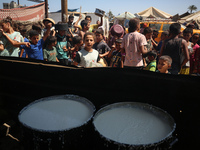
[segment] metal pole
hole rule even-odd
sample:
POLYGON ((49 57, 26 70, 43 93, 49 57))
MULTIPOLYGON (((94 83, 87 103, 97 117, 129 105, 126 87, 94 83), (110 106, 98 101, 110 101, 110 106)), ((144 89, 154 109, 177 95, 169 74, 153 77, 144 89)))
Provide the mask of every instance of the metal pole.
POLYGON ((66 0, 61 0, 62 16, 62 22, 67 23, 68 19, 68 1, 66 0))
POLYGON ((45 18, 48 18, 48 0, 45 0, 45 18))

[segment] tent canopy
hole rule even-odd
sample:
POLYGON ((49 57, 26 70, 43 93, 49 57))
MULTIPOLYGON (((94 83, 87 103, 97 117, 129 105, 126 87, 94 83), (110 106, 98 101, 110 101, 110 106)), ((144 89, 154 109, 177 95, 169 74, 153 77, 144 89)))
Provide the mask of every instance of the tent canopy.
POLYGON ((137 14, 139 15, 139 16, 147 18, 166 18, 166 19, 171 17, 172 15, 169 14, 153 7, 151 7, 137 14))
POLYGON ((185 17, 184 17, 180 19, 187 21, 185 22, 189 22, 195 20, 199 25, 200 23, 200 11, 199 11, 195 13, 193 13, 185 17))
POLYGON ((125 12, 116 17, 118 20, 123 20, 128 19, 129 20, 136 17, 136 16, 129 12, 125 12))

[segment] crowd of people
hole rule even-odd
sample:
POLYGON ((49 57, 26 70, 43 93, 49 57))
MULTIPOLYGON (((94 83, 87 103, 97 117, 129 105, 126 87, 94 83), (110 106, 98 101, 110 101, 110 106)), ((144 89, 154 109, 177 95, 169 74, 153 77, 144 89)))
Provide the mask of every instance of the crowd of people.
POLYGON ((187 27, 181 35, 181 25, 178 23, 171 24, 169 30, 162 33, 161 40, 158 44, 155 40, 159 32, 148 27, 140 29, 140 21, 138 18, 134 18, 129 21, 128 33, 118 24, 111 27, 108 38, 104 36, 104 32, 102 26, 103 21, 102 17, 91 30, 90 25, 92 18, 88 16, 78 24, 81 19, 81 14, 78 20, 74 24, 74 16, 70 15, 67 23, 58 22, 56 25, 53 19, 47 18, 43 20, 44 27, 43 29, 37 26, 33 25, 32 30, 28 31, 28 37, 26 28, 21 27, 18 33, 13 26, 12 18, 8 17, 0 21, 1 28, 0 31, 0 56, 8 56, 28 58, 36 59, 53 62, 58 62, 64 65, 74 65, 84 67, 103 67, 107 66, 114 67, 138 69, 146 70, 156 72, 172 74, 187 74, 185 75, 193 74, 200 75, 200 47, 197 43, 199 40, 199 34, 197 33, 193 34, 193 28, 187 27))

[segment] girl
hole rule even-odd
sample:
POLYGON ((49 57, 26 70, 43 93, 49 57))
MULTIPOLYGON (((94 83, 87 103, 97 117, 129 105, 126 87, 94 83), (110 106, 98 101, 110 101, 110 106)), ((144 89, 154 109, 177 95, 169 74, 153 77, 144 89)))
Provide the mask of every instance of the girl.
POLYGON ((1 31, 3 35, 3 44, 5 49, 8 50, 9 54, 9 56, 18 57, 19 57, 19 46, 21 45, 25 45, 28 43, 21 42, 21 37, 22 37, 20 33, 15 31, 14 30, 12 26, 12 18, 8 17, 4 19, 1 22, 1 26, 4 32, 3 33, 1 29, 1 31))
POLYGON ((43 46, 43 51, 44 55, 43 53, 44 59, 46 61, 59 62, 59 61, 56 56, 57 56, 57 51, 55 45, 56 47, 57 42, 57 38, 54 36, 49 36, 45 42, 43 46))

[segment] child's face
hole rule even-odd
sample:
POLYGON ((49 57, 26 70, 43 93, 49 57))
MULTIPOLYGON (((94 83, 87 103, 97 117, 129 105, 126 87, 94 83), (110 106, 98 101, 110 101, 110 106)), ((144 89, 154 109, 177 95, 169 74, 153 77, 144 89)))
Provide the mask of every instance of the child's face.
POLYGON ((35 35, 35 36, 30 37, 30 39, 32 43, 32 44, 36 45, 38 43, 39 39, 39 35, 35 35))
POLYGON ((148 57, 149 61, 153 61, 155 59, 154 56, 149 56, 148 54, 148 57))
POLYGON ((118 52, 121 48, 121 43, 117 43, 116 41, 115 46, 116 46, 116 50, 118 50, 118 52))
POLYGON ((95 38, 91 35, 87 35, 85 38, 84 42, 85 44, 85 48, 87 49, 91 49, 93 46, 95 42, 94 39, 95 38))
POLYGON ((158 37, 158 32, 153 32, 153 36, 152 36, 154 39, 158 37))
POLYGON ((199 39, 199 35, 194 35, 192 38, 192 43, 196 44, 197 43, 199 39))
POLYGON ((190 33, 183 33, 183 38, 187 41, 189 41, 192 36, 192 34, 190 33))
POLYGON ((86 27, 85 25, 85 29, 88 30, 89 30, 90 26, 90 25, 89 21, 86 27))
POLYGON ((56 41, 52 43, 51 42, 51 46, 55 47, 57 43, 57 41, 56 41))
POLYGON ((167 70, 172 66, 168 64, 168 61, 161 59, 160 58, 157 66, 157 67, 161 74, 162 73, 166 73, 167 71, 167 70))
POLYGON ((103 38, 103 36, 101 34, 97 33, 96 34, 96 42, 100 42, 103 38))
POLYGON ((153 34, 154 33, 147 33, 145 36, 147 40, 151 39, 153 34))
POLYGON ((83 44, 83 40, 81 40, 80 43, 77 44, 78 48, 79 47, 83 46, 84 42, 83 44))
POLYGON ((85 19, 89 21, 89 25, 91 23, 91 19, 89 18, 87 18, 85 19))
POLYGON ((161 36, 161 40, 165 40, 167 37, 167 35, 163 34, 161 36))
POLYGON ((2 23, 1 26, 2 29, 6 32, 9 28, 9 23, 2 23))
POLYGON ((44 24, 47 29, 48 24, 51 28, 52 26, 52 22, 48 21, 45 21, 44 24))
POLYGON ((61 36, 64 36, 65 34, 65 30, 58 30, 58 34, 61 36))

